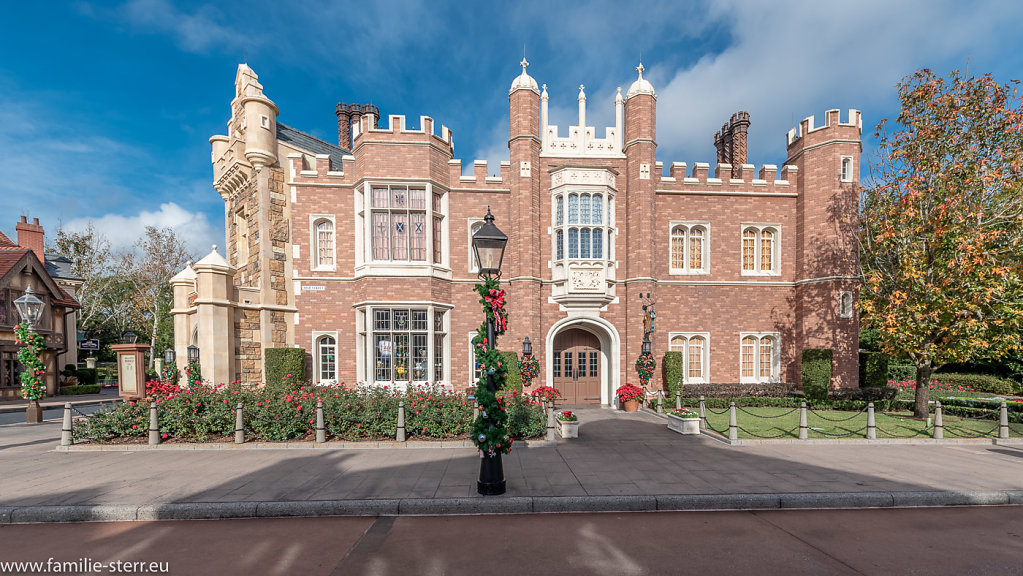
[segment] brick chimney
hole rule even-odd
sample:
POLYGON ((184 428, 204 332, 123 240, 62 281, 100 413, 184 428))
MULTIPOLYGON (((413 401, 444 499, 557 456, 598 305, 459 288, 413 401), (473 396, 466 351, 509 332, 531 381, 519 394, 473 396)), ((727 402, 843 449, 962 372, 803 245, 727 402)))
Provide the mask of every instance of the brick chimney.
MULTIPOLYGON (((359 122, 362 116, 369 113, 373 114, 375 118, 379 118, 379 109, 374 105, 347 104, 342 102, 337 105, 336 109, 336 113, 338 120, 338 135, 339 147, 347 150, 351 150, 353 143, 351 128, 352 122, 359 122)), ((334 168, 338 170, 341 168, 334 168)))
POLYGON ((733 178, 742 176, 742 165, 748 163, 748 151, 747 138, 748 128, 750 124, 749 113, 744 111, 740 111, 732 115, 728 126, 732 136, 732 157, 731 161, 733 174, 733 178))
POLYGON ((38 218, 34 218, 32 223, 28 223, 27 217, 22 216, 20 222, 16 223, 17 238, 17 242, 20 247, 33 250, 40 262, 45 262, 44 249, 44 229, 39 223, 38 218))

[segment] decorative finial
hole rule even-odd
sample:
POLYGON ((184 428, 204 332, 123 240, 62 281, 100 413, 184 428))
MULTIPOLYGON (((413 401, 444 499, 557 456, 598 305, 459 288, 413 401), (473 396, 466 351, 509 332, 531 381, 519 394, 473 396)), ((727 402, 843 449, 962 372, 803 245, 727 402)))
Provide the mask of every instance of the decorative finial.
POLYGON ((585 100, 586 98, 584 91, 584 85, 581 84, 579 88, 580 88, 580 90, 578 98, 580 100, 585 100))
POLYGON ((217 252, 217 249, 219 247, 215 244, 212 245, 212 250, 213 252, 217 252))
POLYGON ((526 74, 526 68, 530 65, 524 56, 521 62, 520 63, 521 68, 522 66, 523 74, 526 74))
POLYGON ((493 222, 494 218, 494 217, 491 212, 490 207, 488 204, 487 209, 487 213, 485 217, 484 218, 485 222, 493 222))
POLYGON ((642 79, 642 74, 645 69, 641 61, 636 68, 636 69, 638 73, 639 79, 642 79))

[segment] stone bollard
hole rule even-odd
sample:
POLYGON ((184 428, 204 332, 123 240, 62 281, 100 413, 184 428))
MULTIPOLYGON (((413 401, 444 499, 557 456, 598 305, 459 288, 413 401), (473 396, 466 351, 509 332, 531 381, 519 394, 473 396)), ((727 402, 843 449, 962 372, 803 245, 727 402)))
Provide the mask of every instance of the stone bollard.
POLYGON ((548 417, 547 420, 547 442, 556 442, 555 431, 556 421, 553 407, 548 407, 547 412, 548 417))
POLYGON ((243 406, 241 402, 236 405, 235 439, 235 443, 240 444, 245 442, 244 422, 243 413, 243 406))
POLYGON ((657 401, 657 405, 656 410, 658 414, 662 414, 663 412, 663 393, 659 393, 658 396, 657 401))
POLYGON ((479 419, 480 413, 479 405, 478 404, 474 404, 473 411, 473 422, 474 422, 479 419))
POLYGON ((808 440, 807 412, 807 405, 805 401, 801 403, 800 410, 798 440, 808 440))
POLYGON ((326 441, 326 432, 324 422, 323 404, 322 399, 318 399, 316 409, 316 443, 322 443, 326 441))
POLYGON ((405 410, 404 401, 399 401, 397 426, 396 441, 401 442, 406 442, 405 410))
POLYGON ((1009 429, 1007 411, 1007 404, 1003 401, 1000 405, 999 430, 999 439, 1009 439, 1009 429))
POLYGON ((943 439, 943 430, 942 407, 940 402, 935 402, 935 411, 933 433, 933 439, 943 439))
POLYGON ((729 441, 737 441, 737 429, 736 410, 735 403, 731 401, 729 412, 729 441))
POLYGON ((675 408, 677 409, 681 409, 682 405, 681 398, 681 392, 677 390, 675 397, 675 408))
POLYGON ((866 439, 871 440, 876 440, 876 424, 875 419, 874 404, 870 402, 867 407, 867 416, 866 439))
POLYGON ((73 445, 72 410, 72 406, 70 402, 66 402, 64 408, 63 423, 61 433, 61 446, 69 446, 73 445))
POLYGON ((150 407, 149 433, 148 440, 148 445, 159 445, 161 440, 159 432, 157 406, 154 401, 150 407))
MULTIPOLYGON (((706 431, 706 413, 705 398, 701 395, 699 398, 699 409, 700 427, 701 431, 706 431)), ((680 394, 677 401, 679 409, 681 407, 680 394)))

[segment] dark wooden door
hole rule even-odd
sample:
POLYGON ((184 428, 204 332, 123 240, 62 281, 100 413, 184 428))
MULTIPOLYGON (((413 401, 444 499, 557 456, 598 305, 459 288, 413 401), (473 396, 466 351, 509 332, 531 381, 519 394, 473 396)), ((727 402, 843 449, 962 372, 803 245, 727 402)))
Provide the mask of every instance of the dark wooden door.
POLYGON ((595 335, 580 329, 570 329, 561 333, 555 338, 553 354, 553 371, 554 387, 561 391, 564 396, 563 404, 574 404, 601 403, 600 387, 601 383, 600 356, 600 341, 595 335))

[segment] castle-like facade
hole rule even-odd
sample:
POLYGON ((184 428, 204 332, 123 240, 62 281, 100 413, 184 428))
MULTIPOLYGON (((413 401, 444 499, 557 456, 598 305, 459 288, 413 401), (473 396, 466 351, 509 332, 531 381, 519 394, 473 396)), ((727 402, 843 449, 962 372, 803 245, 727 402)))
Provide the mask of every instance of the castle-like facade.
MULTIPOLYGON (((264 348, 297 346, 306 350, 311 380, 366 384, 440 383, 464 389, 477 378, 470 341, 483 316, 473 288, 477 275, 470 242, 489 207, 509 239, 502 269, 510 321, 499 348, 518 351, 528 336, 541 366, 540 380, 564 391, 570 402, 612 404, 617 386, 638 380, 633 362, 640 354, 651 303, 657 304, 650 346, 658 362, 667 350, 682 351, 689 384, 800 380, 800 352, 808 347, 834 350, 833 387, 857 386, 858 194, 862 125, 859 111, 828 111, 819 124, 811 116, 788 132, 786 164, 756 168, 747 162, 748 113, 737 112, 714 137, 717 164, 671 162, 666 173, 656 154, 657 94, 639 66, 637 80, 614 100, 615 124, 600 135, 586 122, 587 96, 580 86, 578 125, 560 129, 548 123, 548 93, 528 74, 526 61, 510 88, 509 160, 491 177, 486 162, 476 161, 469 176, 454 155, 452 133, 429 118, 381 117, 374 106, 338 104, 339 143, 333 145, 278 122, 278 110, 247 65, 239 66, 227 135, 211 137, 214 184, 225 204, 226 254, 212 253, 174 277, 176 350, 181 359, 190 343, 199 346, 204 377, 215 382, 262 382, 264 348)), ((659 372, 650 387, 663 386, 659 372)))

